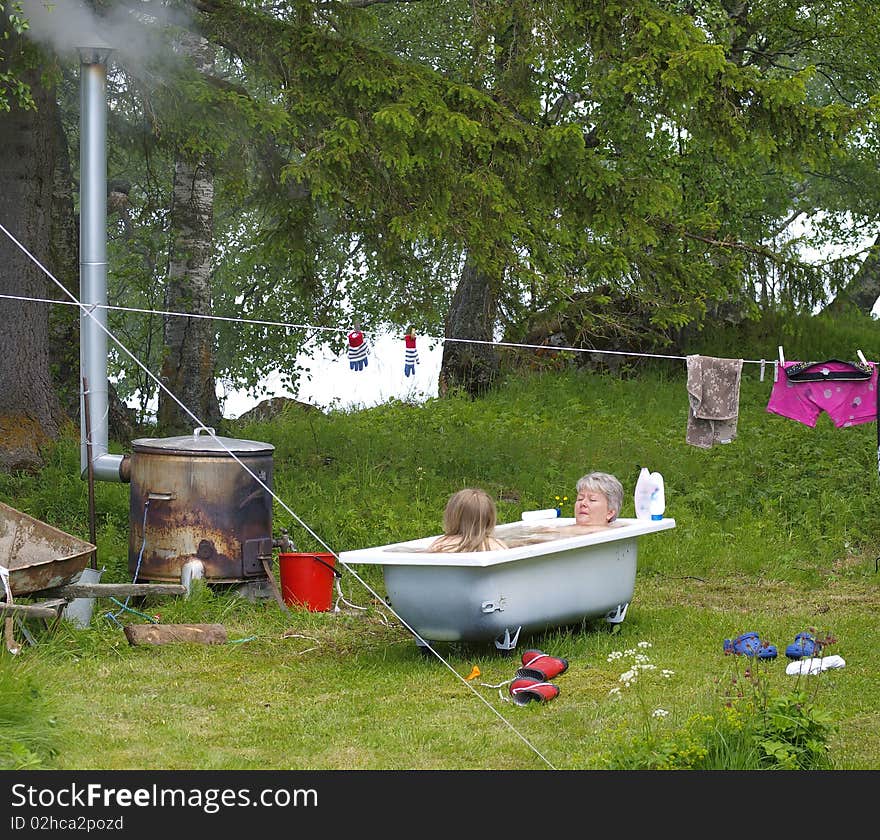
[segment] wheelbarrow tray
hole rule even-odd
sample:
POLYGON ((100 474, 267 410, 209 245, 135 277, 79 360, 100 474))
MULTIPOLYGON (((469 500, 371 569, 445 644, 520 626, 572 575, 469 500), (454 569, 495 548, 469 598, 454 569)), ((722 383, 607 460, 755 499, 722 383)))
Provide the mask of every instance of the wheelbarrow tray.
MULTIPOLYGON (((0 502, 0 564, 9 570, 9 580, 12 596, 25 595, 72 582, 90 562, 97 547, 73 536, 0 502)), ((0 585, 0 596, 6 595, 0 585)))

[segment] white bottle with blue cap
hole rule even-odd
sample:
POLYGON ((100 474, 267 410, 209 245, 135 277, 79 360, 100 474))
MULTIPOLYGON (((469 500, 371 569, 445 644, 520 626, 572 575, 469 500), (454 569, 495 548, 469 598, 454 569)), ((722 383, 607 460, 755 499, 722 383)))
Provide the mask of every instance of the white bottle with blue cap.
POLYGON ((634 501, 636 518, 642 520, 650 520, 651 516, 650 509, 650 499, 653 488, 651 480, 651 471, 646 467, 641 467, 634 491, 634 501))
POLYGON ((665 510, 665 493, 664 482, 662 474, 655 471, 650 474, 650 481, 651 491, 649 501, 650 518, 654 521, 658 521, 663 519, 665 510))

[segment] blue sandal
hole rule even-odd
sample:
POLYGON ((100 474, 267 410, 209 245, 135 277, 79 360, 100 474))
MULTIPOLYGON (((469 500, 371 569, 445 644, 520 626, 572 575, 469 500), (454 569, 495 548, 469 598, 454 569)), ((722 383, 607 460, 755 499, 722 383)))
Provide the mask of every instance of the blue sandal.
POLYGON ((758 632, 751 631, 742 634, 733 640, 725 639, 723 645, 724 652, 729 654, 740 655, 751 657, 755 656, 760 659, 773 659, 777 657, 778 653, 776 646, 761 642, 758 632))
POLYGON ((725 639, 723 645, 724 652, 737 655, 741 655, 752 656, 760 646, 760 640, 757 632, 752 631, 744 633, 732 640, 725 639))
POLYGON ((796 660, 812 657, 816 649, 816 641, 814 636, 807 632, 801 632, 796 635, 793 643, 787 646, 785 653, 789 659, 796 660))

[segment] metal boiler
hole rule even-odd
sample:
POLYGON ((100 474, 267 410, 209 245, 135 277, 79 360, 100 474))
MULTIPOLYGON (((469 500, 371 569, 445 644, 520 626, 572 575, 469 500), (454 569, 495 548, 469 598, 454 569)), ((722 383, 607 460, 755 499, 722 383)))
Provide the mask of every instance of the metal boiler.
POLYGON ((267 578, 262 558, 272 558, 272 522, 273 444, 215 436, 212 429, 198 428, 189 436, 134 439, 130 459, 130 514, 129 569, 133 581, 151 580, 180 582, 195 564, 198 576, 212 583, 238 583, 267 578))

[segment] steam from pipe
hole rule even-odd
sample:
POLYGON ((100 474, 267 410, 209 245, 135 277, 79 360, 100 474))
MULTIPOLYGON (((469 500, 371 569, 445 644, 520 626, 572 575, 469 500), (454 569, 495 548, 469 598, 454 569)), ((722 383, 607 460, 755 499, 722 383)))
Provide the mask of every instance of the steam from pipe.
POLYGON ((189 18, 182 9, 169 9, 161 0, 122 0, 98 14, 79 0, 20 0, 23 13, 29 22, 28 37, 45 45, 66 58, 73 58, 82 47, 112 48, 127 68, 133 71, 173 60, 172 38, 167 27, 187 27, 189 18))

